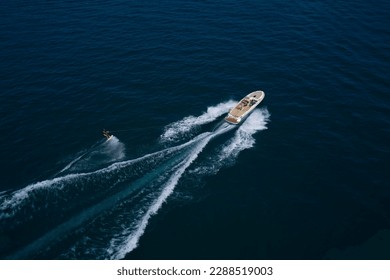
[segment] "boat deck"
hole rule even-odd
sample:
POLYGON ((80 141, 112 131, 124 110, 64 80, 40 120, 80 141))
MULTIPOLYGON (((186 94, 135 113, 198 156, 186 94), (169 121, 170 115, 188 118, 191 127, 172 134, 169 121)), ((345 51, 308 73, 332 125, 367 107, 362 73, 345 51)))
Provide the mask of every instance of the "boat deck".
POLYGON ((237 124, 241 122, 243 118, 245 118, 251 111, 255 109, 258 104, 262 101, 265 95, 263 91, 256 91, 249 94, 242 99, 240 101, 235 107, 230 110, 228 114, 225 118, 226 121, 232 124, 237 124))
POLYGON ((252 106, 258 103, 262 98, 262 92, 254 92, 252 93, 241 100, 229 113, 235 117, 240 117, 244 115, 250 110, 252 106))

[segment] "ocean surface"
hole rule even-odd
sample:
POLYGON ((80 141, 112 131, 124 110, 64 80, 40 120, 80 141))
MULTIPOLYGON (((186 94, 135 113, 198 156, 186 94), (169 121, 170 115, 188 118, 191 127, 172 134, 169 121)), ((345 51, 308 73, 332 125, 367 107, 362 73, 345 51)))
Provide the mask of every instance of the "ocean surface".
POLYGON ((76 1, 17 1, 2 1, 0 12, 0 127, 2 134, 0 150, 0 259, 390 259, 390 68, 390 1, 336 0, 179 1, 175 0, 149 1, 114 0, 76 1), (264 90, 265 99, 240 127, 224 123, 223 118, 230 108, 245 95, 256 90, 264 90), (107 142, 101 133, 104 128, 112 131, 114 137, 107 142))

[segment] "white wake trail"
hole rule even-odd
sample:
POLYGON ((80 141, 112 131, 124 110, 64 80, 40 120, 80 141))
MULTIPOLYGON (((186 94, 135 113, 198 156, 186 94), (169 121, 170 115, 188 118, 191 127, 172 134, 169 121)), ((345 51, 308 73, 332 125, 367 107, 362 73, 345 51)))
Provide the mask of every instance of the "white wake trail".
POLYGON ((53 176, 56 177, 64 172, 71 171, 71 172, 78 171, 82 171, 96 167, 97 164, 101 165, 110 163, 122 160, 125 156, 125 145, 116 137, 112 135, 112 138, 92 147, 84 152, 73 160, 57 173, 53 176))
POLYGON ((215 120, 219 117, 228 112, 228 110, 235 106, 237 102, 233 101, 228 101, 226 102, 220 103, 214 106, 208 107, 206 112, 199 116, 189 116, 179 121, 173 123, 165 127, 164 133, 160 136, 160 140, 162 143, 171 142, 176 142, 180 140, 184 135, 188 133, 195 128, 201 125, 209 123, 215 120))
POLYGON ((104 168, 94 167, 95 171, 83 170, 83 164, 93 163, 92 156, 103 156, 106 152, 112 160, 118 160, 124 157, 124 151, 117 142, 105 142, 74 159, 60 172, 62 176, 28 185, 20 190, 0 194, 0 222, 5 224, 16 218, 23 222, 25 216, 39 219, 40 212, 55 209, 68 213, 78 209, 79 205, 66 204, 75 201, 75 196, 83 197, 82 203, 88 206, 54 228, 12 256, 18 258, 32 254, 43 255, 51 250, 49 245, 62 242, 70 236, 84 235, 64 254, 70 256, 77 251, 74 255, 83 257, 88 256, 88 250, 95 250, 101 258, 122 259, 137 247, 153 215, 155 215, 171 195, 181 179, 190 166, 199 166, 189 172, 194 175, 214 174, 225 165, 234 163, 240 151, 253 147, 255 143, 254 133, 267 128, 270 115, 266 109, 256 109, 240 127, 224 123, 212 132, 198 133, 210 126, 200 127, 201 125, 211 123, 227 112, 237 102, 229 101, 208 108, 206 112, 197 117, 190 116, 167 126, 160 138, 161 144, 169 144, 173 146, 134 159, 114 163, 104 168), (213 145, 210 150, 215 152, 213 156, 205 155, 196 160, 211 140, 217 136, 235 129, 223 145, 213 145), (199 135, 182 144, 174 146, 175 142, 193 137, 195 133, 199 135), (42 204, 42 198, 55 202, 42 204), (85 233, 91 227, 90 235, 85 233), (96 240, 96 232, 101 233, 96 240), (124 182, 132 182, 125 186, 124 182))
POLYGON ((190 171, 190 173, 198 175, 216 174, 222 167, 232 165, 240 153, 242 151, 253 147, 256 141, 253 134, 266 129, 270 118, 270 114, 266 108, 262 108, 260 109, 255 109, 252 113, 236 131, 233 137, 218 150, 216 155, 209 156, 207 162, 206 162, 190 171))
POLYGON ((240 152, 246 149, 252 148, 256 141, 253 135, 259 131, 267 129, 267 124, 269 120, 270 115, 267 109, 256 109, 248 118, 237 130, 234 136, 222 149, 218 157, 220 161, 230 158, 236 158, 240 152))
POLYGON ((109 176, 114 171, 118 172, 122 169, 131 165, 150 158, 157 157, 161 157, 172 153, 182 149, 187 146, 191 145, 206 136, 204 135, 200 135, 189 142, 180 145, 164 149, 163 150, 148 154, 138 158, 120 162, 116 162, 105 168, 91 172, 70 174, 52 179, 39 182, 29 185, 8 195, 1 197, 0 210, 1 210, 0 219, 12 217, 18 209, 18 206, 31 196, 31 194, 44 189, 61 190, 70 184, 83 180, 91 180, 94 176, 99 175, 109 176))
MULTIPOLYGON (((105 216, 108 217, 114 213, 112 211, 122 203, 126 201, 129 196, 146 185, 152 184, 160 179, 162 170, 166 171, 174 167, 178 163, 179 163, 181 159, 173 158, 166 163, 149 172, 140 178, 134 181, 128 186, 117 193, 106 197, 105 199, 89 207, 84 209, 79 213, 73 216, 68 220, 49 231, 39 238, 13 254, 9 255, 6 259, 25 259, 35 255, 38 256, 45 253, 45 251, 50 250, 50 245, 56 242, 60 242, 80 230, 88 228, 88 223, 95 219, 97 220, 105 216)), ((88 251, 98 249, 92 245, 92 248, 82 249, 84 254, 82 256, 84 257, 88 251)), ((88 240, 88 235, 84 237, 88 240)), ((115 218, 120 219, 117 215, 115 218)), ((95 254, 92 258, 96 258, 95 254)), ((167 172, 162 173, 166 174, 167 172)))
POLYGON ((138 245, 139 239, 143 235, 151 217, 156 214, 163 204, 173 191, 182 175, 186 170, 198 156, 211 139, 234 128, 235 126, 223 124, 220 128, 199 142, 191 151, 187 158, 185 158, 181 164, 181 167, 173 174, 165 185, 159 197, 154 201, 138 223, 136 230, 130 233, 126 229, 119 238, 117 237, 112 239, 110 248, 108 250, 111 254, 111 259, 121 259, 125 257, 125 255, 135 249, 138 245))
MULTIPOLYGON (((31 184, 21 189, 0 197, 0 209, 3 213, 0 214, 0 218, 8 218, 13 216, 13 207, 17 211, 17 206, 23 203, 34 192, 45 189, 55 189, 60 190, 66 187, 67 184, 77 182, 99 174, 100 175, 109 174, 114 171, 128 166, 144 159, 179 150, 184 147, 190 145, 198 140, 199 135, 198 137, 181 145, 176 146, 143 156, 139 158, 121 162, 116 162, 105 168, 90 172, 78 172, 61 176, 31 184)), ((189 116, 180 121, 171 124, 166 127, 165 131, 160 138, 161 141, 173 141, 179 139, 182 135, 196 127, 213 121, 220 116, 228 111, 231 107, 235 105, 235 101, 227 101, 214 106, 208 107, 206 112, 197 117, 189 116)), ((98 146, 98 152, 108 154, 113 156, 112 160, 121 160, 124 156, 124 146, 115 136, 113 139, 98 146)), ((92 162, 89 158, 96 148, 92 148, 76 158, 72 161, 59 172, 57 176, 67 171, 80 169, 75 167, 82 167, 84 162, 92 162)))
POLYGON ((55 177, 71 168, 75 163, 79 161, 82 157, 86 155, 89 152, 86 152, 84 153, 78 157, 76 158, 67 165, 57 173, 53 176, 55 177))

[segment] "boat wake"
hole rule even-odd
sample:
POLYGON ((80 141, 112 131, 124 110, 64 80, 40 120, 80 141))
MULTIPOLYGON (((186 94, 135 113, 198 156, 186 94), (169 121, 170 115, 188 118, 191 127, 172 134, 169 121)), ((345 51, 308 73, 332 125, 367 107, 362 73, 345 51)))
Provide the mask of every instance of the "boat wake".
POLYGON ((150 221, 174 191, 183 176, 194 174, 215 174, 225 163, 232 164, 240 151, 252 147, 255 142, 253 134, 266 128, 270 113, 265 109, 256 109, 241 126, 237 127, 226 123, 219 124, 214 130, 200 133, 188 140, 185 134, 195 132, 200 126, 217 121, 219 116, 227 112, 233 102, 226 102, 209 108, 206 112, 197 117, 190 116, 167 126, 160 138, 164 146, 171 142, 170 146, 134 159, 119 161, 124 158, 124 145, 116 138, 98 145, 91 150, 85 151, 64 167, 56 177, 29 185, 19 190, 0 195, 0 227, 4 229, 0 234, 12 241, 4 246, 4 258, 17 259, 43 258, 80 259, 121 259, 136 248, 150 221), (218 137, 226 140, 214 150, 215 155, 198 158, 210 141, 218 137), (92 167, 87 165, 105 154, 110 155, 103 160, 117 160, 106 167, 95 170, 96 165, 92 162, 92 167), (180 140, 185 143, 177 144, 180 140))
POLYGON ((228 101, 219 104, 215 106, 208 107, 206 112, 199 116, 190 116, 186 117, 179 121, 173 123, 167 126, 166 127, 163 134, 160 137, 160 141, 163 143, 169 143, 181 141, 186 137, 191 137, 193 131, 200 126, 215 121, 219 117, 223 115, 237 103, 236 101, 228 101))
POLYGON ((215 175, 221 168, 233 165, 237 157, 241 151, 248 149, 254 146, 255 142, 254 134, 259 131, 267 129, 267 125, 270 115, 267 109, 256 109, 252 114, 235 132, 234 136, 224 144, 217 147, 215 152, 208 156, 207 159, 193 166, 193 168, 188 172, 196 176, 203 175, 215 175))
POLYGON ((59 175, 71 172, 77 172, 90 170, 95 169, 103 165, 121 160, 125 158, 125 146, 117 137, 113 136, 110 140, 100 141, 87 150, 82 151, 71 160, 66 166, 52 177, 56 177, 59 175))

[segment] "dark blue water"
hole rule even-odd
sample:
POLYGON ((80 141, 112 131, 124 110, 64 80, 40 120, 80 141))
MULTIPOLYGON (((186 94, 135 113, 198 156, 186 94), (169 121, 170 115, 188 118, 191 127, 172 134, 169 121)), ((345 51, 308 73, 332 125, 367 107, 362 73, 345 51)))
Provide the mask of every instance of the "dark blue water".
POLYGON ((98 1, 5 1, 0 10, 0 127, 3 137, 0 147, 0 258, 24 259, 390 259, 390 251, 390 128, 389 66, 390 58, 390 5, 388 1, 266 1, 98 1), (238 99, 259 88, 267 94, 264 101, 240 127, 224 125, 223 117, 238 99), (115 137, 106 143, 101 134, 103 128, 112 130, 115 137))

